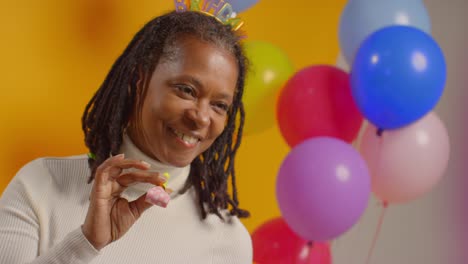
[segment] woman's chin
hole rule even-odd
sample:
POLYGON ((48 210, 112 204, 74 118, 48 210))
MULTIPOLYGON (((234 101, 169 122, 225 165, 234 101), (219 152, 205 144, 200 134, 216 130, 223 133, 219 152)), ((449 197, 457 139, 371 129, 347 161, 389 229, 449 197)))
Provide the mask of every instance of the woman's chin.
POLYGON ((195 159, 181 158, 169 158, 163 163, 165 163, 172 166, 177 167, 185 167, 191 164, 191 162, 195 159))

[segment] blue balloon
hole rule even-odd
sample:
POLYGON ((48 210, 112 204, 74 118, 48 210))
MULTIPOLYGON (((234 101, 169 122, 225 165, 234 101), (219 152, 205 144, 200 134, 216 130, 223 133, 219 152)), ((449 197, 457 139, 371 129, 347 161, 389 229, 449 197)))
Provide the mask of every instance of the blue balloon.
POLYGON ((227 2, 232 5, 233 10, 237 13, 241 12, 246 10, 257 3, 260 0, 228 0, 227 2))
POLYGON ((430 18, 422 0, 349 0, 341 15, 339 29, 339 38, 340 48, 348 64, 352 65, 355 54, 363 40, 372 33, 384 27, 395 25, 402 25, 413 26, 430 34, 430 18))
POLYGON ((390 26, 379 30, 370 35, 363 43, 357 53, 351 71, 351 86, 353 98, 363 115, 376 126, 382 129, 395 129, 411 123, 422 117, 435 107, 443 92, 446 79, 446 64, 442 50, 431 36, 417 28, 405 26, 390 26))

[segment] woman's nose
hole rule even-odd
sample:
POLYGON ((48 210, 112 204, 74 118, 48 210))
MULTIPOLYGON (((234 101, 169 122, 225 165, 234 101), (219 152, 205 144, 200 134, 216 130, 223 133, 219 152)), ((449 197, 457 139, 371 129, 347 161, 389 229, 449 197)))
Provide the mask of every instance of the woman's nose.
POLYGON ((195 124, 197 128, 205 127, 209 125, 210 123, 209 107, 203 106, 204 105, 199 105, 199 106, 189 109, 186 112, 188 118, 195 124))

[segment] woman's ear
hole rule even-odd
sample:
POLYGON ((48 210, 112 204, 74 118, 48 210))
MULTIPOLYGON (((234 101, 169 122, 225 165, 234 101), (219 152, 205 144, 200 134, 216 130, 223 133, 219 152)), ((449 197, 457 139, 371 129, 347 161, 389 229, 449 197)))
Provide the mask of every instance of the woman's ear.
POLYGON ((135 87, 132 88, 135 89, 135 107, 138 108, 142 104, 146 94, 146 89, 148 82, 148 78, 147 73, 146 73, 141 65, 137 65, 135 69, 134 74, 134 78, 137 80, 133 83, 135 83, 135 87))
POLYGON ((137 94, 139 90, 141 92, 144 86, 145 80, 145 75, 143 70, 140 64, 136 68, 137 80, 136 84, 137 90, 137 94))
POLYGON ((144 71, 141 65, 137 65, 134 69, 131 74, 132 74, 132 79, 128 87, 128 95, 134 94, 134 99, 132 108, 133 108, 127 122, 127 129, 135 125, 138 121, 140 113, 141 115, 140 109, 142 108, 143 102, 145 95, 145 87, 146 79, 144 71))

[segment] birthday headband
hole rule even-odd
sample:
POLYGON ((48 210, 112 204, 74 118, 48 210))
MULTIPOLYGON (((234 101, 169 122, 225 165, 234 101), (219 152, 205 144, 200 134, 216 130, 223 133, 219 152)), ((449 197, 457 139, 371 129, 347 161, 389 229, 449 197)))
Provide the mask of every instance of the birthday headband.
POLYGON ((230 25, 233 31, 237 31, 240 27, 241 28, 244 22, 240 18, 236 18, 236 14, 230 4, 224 0, 174 0, 176 9, 176 12, 195 11, 200 12, 215 18, 220 22, 226 25, 230 25))

